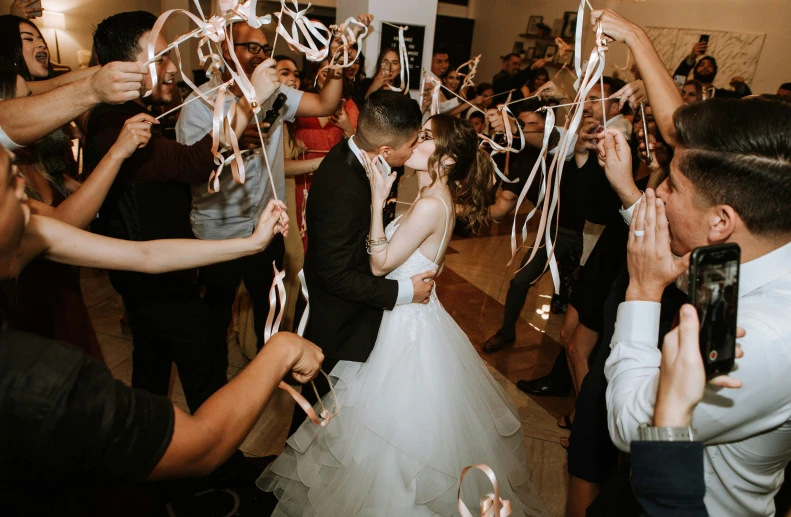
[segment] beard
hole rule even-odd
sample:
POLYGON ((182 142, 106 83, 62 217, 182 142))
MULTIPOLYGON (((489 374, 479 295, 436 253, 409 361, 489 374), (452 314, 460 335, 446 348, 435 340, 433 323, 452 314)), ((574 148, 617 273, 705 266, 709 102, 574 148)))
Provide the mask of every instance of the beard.
POLYGON ((704 74, 700 73, 696 70, 693 74, 694 79, 704 84, 708 84, 713 82, 716 76, 716 72, 712 72, 708 74, 704 74))

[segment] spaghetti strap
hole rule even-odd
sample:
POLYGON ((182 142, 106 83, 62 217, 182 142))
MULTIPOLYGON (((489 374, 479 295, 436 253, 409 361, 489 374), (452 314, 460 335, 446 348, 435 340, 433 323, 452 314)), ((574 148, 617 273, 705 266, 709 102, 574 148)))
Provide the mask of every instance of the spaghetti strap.
POLYGON ((445 208, 446 214, 446 218, 443 236, 440 245, 438 249, 437 255, 435 258, 434 263, 437 264, 440 257, 443 251, 443 247, 445 247, 445 240, 447 236, 447 232, 450 218, 450 211, 447 205, 444 200, 437 196, 429 196, 440 200, 445 208))

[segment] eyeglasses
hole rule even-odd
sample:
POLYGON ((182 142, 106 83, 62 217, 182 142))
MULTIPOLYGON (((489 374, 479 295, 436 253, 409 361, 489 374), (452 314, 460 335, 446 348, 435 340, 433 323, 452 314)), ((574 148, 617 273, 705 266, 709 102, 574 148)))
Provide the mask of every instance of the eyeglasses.
POLYGON ((268 57, 272 55, 273 48, 268 44, 260 45, 259 43, 251 42, 244 42, 242 43, 235 43, 234 46, 243 46, 247 47, 248 52, 255 55, 259 54, 263 50, 264 55, 268 57))
POLYGON ((421 130, 420 132, 419 130, 417 142, 419 144, 424 142, 428 140, 434 140, 433 133, 429 130, 421 130))

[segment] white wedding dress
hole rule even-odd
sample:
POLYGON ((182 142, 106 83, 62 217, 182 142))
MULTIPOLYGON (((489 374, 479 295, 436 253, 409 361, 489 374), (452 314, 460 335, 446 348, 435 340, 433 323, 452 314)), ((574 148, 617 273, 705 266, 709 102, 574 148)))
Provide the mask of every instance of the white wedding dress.
MULTIPOLYGON (((367 363, 340 361, 330 374, 340 405, 340 415, 322 428, 307 420, 288 440, 285 451, 257 479, 258 488, 275 494, 280 501, 272 517, 400 517, 449 516, 456 515, 459 475, 466 465, 486 463, 496 474, 502 498, 512 501, 514 516, 542 516, 547 514, 531 484, 522 441, 521 424, 515 406, 489 372, 468 339, 433 293, 428 304, 401 305, 384 313, 377 341, 367 363)), ((475 469, 465 477, 461 498, 475 514, 481 497, 493 491, 487 477, 475 469)), ((386 276, 392 280, 408 279, 427 270, 436 269, 444 247, 433 262, 416 250, 402 265, 386 276)), ((331 393, 322 400, 328 410, 334 411, 331 393)), ((390 238, 397 228, 397 219, 385 229, 390 238)))

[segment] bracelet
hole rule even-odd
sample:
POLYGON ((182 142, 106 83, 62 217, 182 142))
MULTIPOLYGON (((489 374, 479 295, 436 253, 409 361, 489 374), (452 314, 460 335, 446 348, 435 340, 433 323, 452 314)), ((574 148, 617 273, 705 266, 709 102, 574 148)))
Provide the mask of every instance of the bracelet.
POLYGON ((369 247, 379 245, 386 243, 389 243, 389 240, 386 236, 379 239, 371 240, 370 238, 366 240, 366 246, 369 247))
POLYGON ((381 249, 382 250, 372 252, 370 248, 371 247, 367 247, 367 253, 370 255, 374 255, 379 254, 383 252, 388 249, 389 243, 383 243, 388 245, 381 249))

